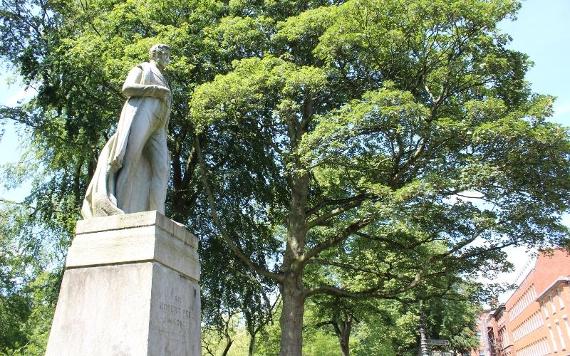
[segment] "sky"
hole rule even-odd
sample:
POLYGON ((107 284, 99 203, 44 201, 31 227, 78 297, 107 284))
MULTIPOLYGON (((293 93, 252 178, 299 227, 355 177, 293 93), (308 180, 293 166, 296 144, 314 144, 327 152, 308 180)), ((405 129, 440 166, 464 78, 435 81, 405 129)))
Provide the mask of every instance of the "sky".
MULTIPOLYGON (((532 85, 533 91, 539 93, 553 95, 557 98, 554 104, 554 113, 552 120, 570 128, 570 20, 570 0, 527 0, 522 2, 522 7, 518 14, 516 21, 502 22, 500 27, 513 38, 511 48, 528 54, 534 65, 529 71, 526 78, 532 85)), ((514 272, 502 274, 497 281, 520 283, 534 265, 532 251, 528 251, 524 248, 514 248, 507 250, 509 261, 515 265, 514 272)), ((499 302, 505 302, 512 293, 505 293, 499 297, 499 302)), ((563 222, 570 227, 570 216, 566 215, 563 222)))
MULTIPOLYGON (((528 54, 534 65, 527 74, 527 79, 532 85, 533 91, 539 93, 553 95, 557 98, 554 105, 554 113, 552 120, 570 128, 570 22, 568 18, 570 14, 570 0, 523 0, 521 9, 518 14, 516 22, 505 21, 500 24, 500 28, 512 37, 511 48, 528 54)), ((15 105, 30 94, 17 79, 18 78, 0 63, 0 105, 15 105)), ((515 266, 514 272, 500 275, 499 280, 506 282, 520 281, 532 266, 531 254, 524 248, 508 249, 509 259, 515 266)), ((21 153, 18 143, 18 139, 14 127, 5 125, 6 132, 0 139, 0 164, 17 161, 21 153)), ((29 188, 28 184, 18 189, 9 191, 0 186, 0 198, 18 201, 22 200, 29 188)), ((504 302, 509 296, 508 292, 500 297, 500 301, 504 302)), ((570 218, 567 214, 564 220, 567 226, 570 226, 570 218)))
POLYGON ((557 97, 554 107, 555 111, 553 120, 566 126, 570 126, 570 6, 570 0, 527 0, 522 2, 522 7, 518 14, 516 21, 500 23, 503 31, 511 35, 513 40, 510 47, 519 51, 526 53, 535 64, 527 74, 527 79, 532 85, 533 90, 538 93, 553 95, 557 97))

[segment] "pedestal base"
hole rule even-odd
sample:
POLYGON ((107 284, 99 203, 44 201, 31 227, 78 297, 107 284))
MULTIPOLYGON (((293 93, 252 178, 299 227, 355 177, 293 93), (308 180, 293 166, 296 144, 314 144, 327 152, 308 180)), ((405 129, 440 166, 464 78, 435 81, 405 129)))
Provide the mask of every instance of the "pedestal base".
POLYGON ((199 263, 196 251, 197 241, 186 229, 155 211, 91 219, 78 222, 76 236, 69 251, 64 276, 46 353, 47 356, 104 355, 145 355, 149 356, 176 355, 200 355, 200 316, 199 263))

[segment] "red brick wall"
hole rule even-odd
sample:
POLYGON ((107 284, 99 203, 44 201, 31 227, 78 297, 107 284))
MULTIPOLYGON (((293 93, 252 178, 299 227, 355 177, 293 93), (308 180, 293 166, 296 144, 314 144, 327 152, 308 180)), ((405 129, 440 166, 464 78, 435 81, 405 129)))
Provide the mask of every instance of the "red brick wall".
MULTIPOLYGON (((498 351, 498 355, 534 356, 547 354, 565 356, 570 355, 570 290, 570 281, 565 281, 570 275, 570 254, 566 250, 560 249, 553 251, 540 253, 533 269, 527 276, 505 304, 505 310, 497 321, 493 313, 487 313, 481 316, 479 325, 493 328, 492 332, 496 337, 500 334, 503 350, 498 351), (563 281, 553 285, 559 278, 563 281)), ((473 351, 471 355, 479 355, 479 351, 485 351, 482 344, 479 350, 473 351)))

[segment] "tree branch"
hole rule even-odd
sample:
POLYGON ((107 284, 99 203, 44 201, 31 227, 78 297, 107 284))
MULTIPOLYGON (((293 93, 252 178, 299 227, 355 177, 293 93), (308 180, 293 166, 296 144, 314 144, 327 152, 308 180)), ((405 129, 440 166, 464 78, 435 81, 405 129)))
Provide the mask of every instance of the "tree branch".
POLYGON ((387 299, 402 300, 397 296, 404 291, 399 291, 396 293, 379 293, 379 287, 371 288, 366 290, 358 291, 351 291, 337 287, 333 286, 322 286, 316 288, 307 290, 305 293, 305 298, 307 298, 319 294, 325 294, 333 296, 354 299, 363 299, 372 298, 387 299))
POLYGON ((308 260, 314 257, 323 251, 341 242, 346 239, 352 234, 371 223, 374 218, 368 217, 355 222, 347 227, 344 231, 335 237, 325 241, 318 244, 314 247, 301 256, 301 263, 306 264, 308 260))
POLYGON ((355 200, 360 200, 365 198, 367 196, 363 193, 350 197, 347 198, 325 200, 320 202, 306 212, 307 215, 311 215, 315 214, 322 208, 326 206, 337 205, 344 205, 349 204, 355 200))
MULTIPOLYGON (((417 272, 412 280, 407 284, 397 289, 388 292, 382 291, 383 285, 379 285, 366 289, 358 291, 352 291, 339 287, 328 285, 305 290, 305 298, 319 294, 325 294, 333 296, 355 299, 359 299, 372 298, 401 300, 398 295, 415 288, 427 274, 425 269, 424 269, 417 272)), ((437 272, 429 275, 437 276, 443 272, 437 272)))
POLYGON ((316 226, 323 225, 327 223, 330 219, 358 206, 362 204, 362 203, 366 198, 366 194, 362 194, 353 198, 352 198, 350 202, 346 202, 341 206, 327 213, 317 217, 307 223, 307 229, 310 229, 316 226))
POLYGON ((357 267, 351 264, 339 262, 337 261, 331 261, 324 259, 316 258, 314 258, 309 261, 309 263, 313 263, 323 265, 328 265, 360 272, 372 274, 379 276, 386 276, 387 274, 377 271, 370 269, 361 267, 357 267))
POLYGON ((200 144, 196 136, 194 143, 202 174, 202 181, 207 194, 208 203, 210 208, 210 215, 215 225, 219 229, 222 238, 227 244, 234 254, 245 264, 257 273, 263 276, 282 283, 283 276, 277 273, 271 272, 253 262, 241 249, 227 234, 220 221, 215 202, 215 199, 209 184, 207 176, 207 169, 202 154, 200 144))
POLYGON ((416 241, 410 245, 405 245, 398 241, 383 237, 377 236, 373 236, 360 231, 357 231, 355 235, 372 240, 386 243, 397 247, 403 250, 408 250, 413 249, 417 247, 426 243, 433 242, 435 238, 431 237, 416 241))

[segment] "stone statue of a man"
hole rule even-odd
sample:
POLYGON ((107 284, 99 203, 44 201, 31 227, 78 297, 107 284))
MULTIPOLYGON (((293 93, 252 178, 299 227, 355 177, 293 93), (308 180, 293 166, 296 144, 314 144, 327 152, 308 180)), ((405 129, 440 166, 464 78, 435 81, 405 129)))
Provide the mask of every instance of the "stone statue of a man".
POLYGON ((170 165, 167 147, 167 130, 172 98, 168 83, 162 72, 170 60, 170 48, 163 44, 156 44, 150 50, 150 61, 138 65, 129 72, 122 89, 127 99, 123 107, 116 132, 105 145, 99 157, 96 170, 88 188, 81 212, 84 218, 154 210, 164 213, 164 208, 170 165))

